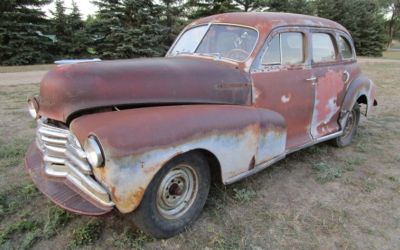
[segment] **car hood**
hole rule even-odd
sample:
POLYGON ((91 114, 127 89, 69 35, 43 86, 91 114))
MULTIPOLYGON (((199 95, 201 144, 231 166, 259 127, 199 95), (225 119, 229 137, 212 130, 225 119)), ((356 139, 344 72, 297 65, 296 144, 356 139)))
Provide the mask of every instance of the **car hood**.
POLYGON ((236 64, 217 60, 189 57, 175 57, 173 58, 159 58, 124 60, 83 63, 60 66, 46 74, 41 83, 39 98, 39 112, 41 116, 60 121, 67 122, 72 114, 77 114, 81 111, 97 108, 127 105, 145 106, 207 103, 208 104, 229 104, 248 105, 251 101, 251 81, 248 74, 240 70, 236 64))

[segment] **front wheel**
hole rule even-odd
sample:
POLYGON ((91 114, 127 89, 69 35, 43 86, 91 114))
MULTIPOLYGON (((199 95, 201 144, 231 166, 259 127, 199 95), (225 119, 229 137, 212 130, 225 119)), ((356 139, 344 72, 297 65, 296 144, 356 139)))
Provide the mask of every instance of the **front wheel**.
POLYGON ((343 130, 343 134, 337 138, 333 139, 333 144, 338 147, 343 147, 347 146, 351 144, 353 139, 357 132, 358 125, 360 118, 360 107, 358 103, 356 103, 353 108, 350 112, 346 122, 345 128, 344 126, 343 130))
POLYGON ((207 162, 201 154, 195 152, 180 156, 167 163, 156 175, 148 187, 139 207, 132 214, 133 221, 136 226, 146 233, 158 238, 167 238, 175 235, 182 231, 198 218, 205 204, 208 194, 210 186, 210 171, 207 162))

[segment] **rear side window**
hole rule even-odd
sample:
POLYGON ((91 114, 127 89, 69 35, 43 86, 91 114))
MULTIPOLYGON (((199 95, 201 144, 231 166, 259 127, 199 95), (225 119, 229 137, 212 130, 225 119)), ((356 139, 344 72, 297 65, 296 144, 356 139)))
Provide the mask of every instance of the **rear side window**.
POLYGON ((336 60, 336 54, 332 36, 326 33, 313 33, 312 36, 312 42, 313 62, 316 63, 327 62, 331 62, 336 60))
POLYGON ((262 62, 263 65, 277 65, 281 64, 284 65, 299 64, 304 62, 304 43, 303 34, 299 32, 285 32, 277 35, 273 37, 265 54, 264 55, 262 62))
POLYGON ((339 39, 339 48, 341 53, 343 57, 343 59, 351 59, 355 56, 353 56, 352 48, 349 41, 343 36, 340 36, 339 39))

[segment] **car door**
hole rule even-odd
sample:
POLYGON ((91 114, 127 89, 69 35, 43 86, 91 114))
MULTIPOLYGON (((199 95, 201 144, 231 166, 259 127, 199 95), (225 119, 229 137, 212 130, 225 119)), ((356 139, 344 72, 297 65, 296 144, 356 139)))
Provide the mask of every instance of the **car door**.
POLYGON ((313 84, 315 87, 315 95, 314 108, 311 126, 311 134, 314 139, 320 138, 340 130, 338 120, 340 113, 340 107, 344 97, 346 86, 350 77, 349 72, 345 70, 345 66, 340 60, 338 48, 336 40, 336 34, 332 31, 328 30, 316 29, 311 31, 311 52, 312 62, 313 84))
POLYGON ((252 66, 251 75, 253 82, 253 103, 255 107, 269 109, 277 112, 285 117, 287 128, 287 136, 286 149, 295 148, 310 142, 312 138, 310 134, 310 126, 313 112, 314 102, 314 87, 312 84, 312 71, 308 54, 308 50, 309 36, 306 28, 298 27, 289 27, 276 30, 271 33, 252 66))

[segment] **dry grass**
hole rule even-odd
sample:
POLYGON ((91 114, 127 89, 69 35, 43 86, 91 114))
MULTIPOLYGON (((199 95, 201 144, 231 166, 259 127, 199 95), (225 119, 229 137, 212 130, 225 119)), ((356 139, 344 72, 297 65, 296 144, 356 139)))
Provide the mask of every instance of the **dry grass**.
POLYGON ((363 65, 363 71, 378 84, 378 97, 379 105, 368 120, 362 119, 358 135, 353 145, 343 149, 335 148, 326 143, 309 148, 293 154, 286 159, 266 170, 238 183, 225 187, 217 185, 212 187, 209 199, 201 217, 190 229, 178 236, 167 240, 156 240, 134 229, 127 218, 115 215, 105 218, 92 218, 73 215, 58 209, 33 187, 23 168, 22 159, 26 147, 34 135, 34 127, 25 109, 25 99, 28 94, 38 93, 38 85, 12 86, 2 88, 0 92, 1 115, 0 130, 2 140, 0 150, 0 247, 5 249, 22 248, 47 249, 51 248, 120 249, 134 248, 161 249, 322 249, 397 249, 400 244, 400 165, 400 114, 398 110, 400 103, 400 67, 396 64, 369 64, 363 65))
POLYGON ((47 71, 57 66, 54 64, 45 64, 43 65, 36 65, 18 66, 0 66, 0 73, 20 72, 35 71, 40 71, 45 70, 47 71))

